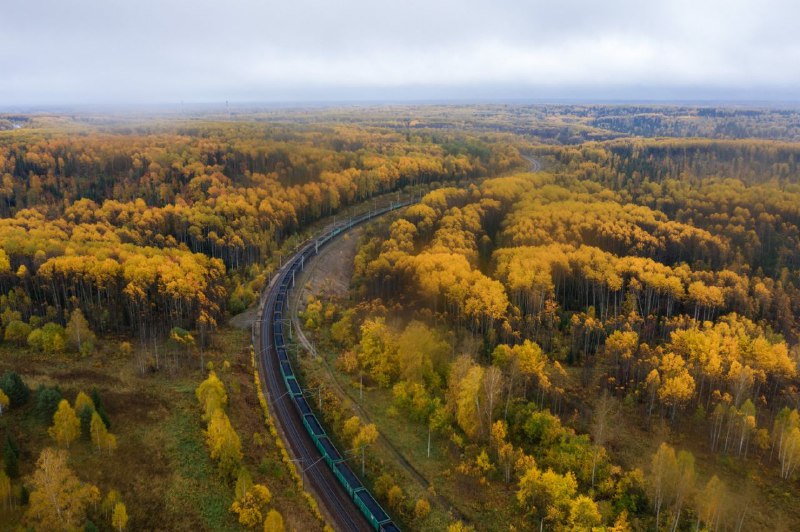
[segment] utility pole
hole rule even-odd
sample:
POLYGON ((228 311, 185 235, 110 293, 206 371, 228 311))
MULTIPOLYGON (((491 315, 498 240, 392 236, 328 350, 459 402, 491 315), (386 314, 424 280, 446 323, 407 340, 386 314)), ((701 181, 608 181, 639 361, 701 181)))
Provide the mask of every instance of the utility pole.
POLYGON ((361 453, 362 463, 361 471, 362 479, 365 475, 365 447, 363 444, 361 447, 361 453))
POLYGON ((431 427, 429 423, 428 429, 427 448, 427 457, 430 458, 431 446, 431 427))

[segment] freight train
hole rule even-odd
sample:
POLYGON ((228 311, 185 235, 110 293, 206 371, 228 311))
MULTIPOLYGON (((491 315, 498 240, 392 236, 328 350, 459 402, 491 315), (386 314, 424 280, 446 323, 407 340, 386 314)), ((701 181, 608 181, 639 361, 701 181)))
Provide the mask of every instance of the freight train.
POLYGON ((287 352, 283 313, 288 306, 289 292, 294 285, 295 279, 307 261, 336 236, 354 226, 390 211, 410 204, 412 202, 399 202, 390 206, 367 213, 352 219, 306 245, 294 257, 277 279, 278 293, 271 308, 266 309, 265 315, 272 315, 272 354, 277 357, 286 392, 291 398, 306 430, 326 463, 345 490, 372 526, 379 531, 392 532, 400 530, 390 517, 347 464, 345 459, 330 439, 305 398, 303 390, 297 379, 287 352))

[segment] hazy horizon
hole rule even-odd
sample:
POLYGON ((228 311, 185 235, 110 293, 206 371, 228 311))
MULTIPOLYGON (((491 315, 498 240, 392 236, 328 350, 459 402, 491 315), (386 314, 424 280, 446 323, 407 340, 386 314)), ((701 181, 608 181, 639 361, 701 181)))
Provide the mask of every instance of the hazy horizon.
POLYGON ((54 0, 11 0, 3 7, 9 24, 2 30, 5 44, 0 51, 0 109, 87 105, 160 105, 228 102, 274 104, 503 101, 658 102, 797 102, 800 81, 800 38, 793 28, 800 6, 788 1, 676 1, 645 4, 631 0, 601 3, 573 0, 558 3, 503 0, 488 2, 446 0, 390 4, 351 0, 334 3, 310 0, 287 3, 240 0, 222 3, 205 0, 143 0, 135 4, 112 0, 77 0, 68 4, 54 0))

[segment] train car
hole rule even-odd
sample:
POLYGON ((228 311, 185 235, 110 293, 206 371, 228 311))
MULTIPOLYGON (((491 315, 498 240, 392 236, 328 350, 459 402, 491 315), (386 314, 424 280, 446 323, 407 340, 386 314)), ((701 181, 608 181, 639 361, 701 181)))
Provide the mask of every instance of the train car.
POLYGON ((289 376, 294 377, 294 374, 291 366, 289 362, 290 361, 283 361, 280 363, 281 369, 281 371, 284 378, 289 377, 289 376))
POLYGON ((323 435, 324 436, 314 437, 313 438, 329 467, 333 468, 334 464, 343 460, 342 456, 327 436, 323 435))
POLYGON ((274 333, 274 342, 277 347, 285 347, 285 345, 284 338, 282 333, 274 333))
POLYGON ((372 526, 378 531, 382 524, 389 524, 391 520, 388 515, 370 493, 365 489, 355 492, 353 499, 372 526))
POLYGON ((313 437, 318 438, 327 435, 314 414, 310 413, 303 415, 303 420, 304 424, 309 432, 313 437))
POLYGON ((289 364, 289 362, 281 362, 281 376, 285 385, 286 385, 286 390, 292 394, 292 396, 296 396, 298 394, 302 396, 303 394, 303 390, 300 386, 300 382, 297 382, 297 378, 292 370, 292 368, 289 364), (289 367, 287 372, 284 368, 284 364, 289 367), (293 381, 290 383, 289 381, 293 381))
POLYGON ((364 488, 364 486, 345 461, 334 464, 333 469, 334 474, 347 491, 352 498, 355 492, 364 488))
POLYGON ((300 412, 304 416, 313 413, 308 403, 304 397, 294 397, 295 403, 300 412))
POLYGON ((277 354, 278 358, 281 363, 285 362, 289 362, 288 354, 285 348, 281 347, 277 348, 277 354))
POLYGON ((382 532, 400 532, 400 529, 391 521, 387 521, 389 522, 383 523, 381 524, 379 530, 382 532))
POLYGON ((294 397, 302 396, 302 390, 300 386, 297 382, 293 376, 291 377, 285 377, 284 380, 288 393, 294 397))

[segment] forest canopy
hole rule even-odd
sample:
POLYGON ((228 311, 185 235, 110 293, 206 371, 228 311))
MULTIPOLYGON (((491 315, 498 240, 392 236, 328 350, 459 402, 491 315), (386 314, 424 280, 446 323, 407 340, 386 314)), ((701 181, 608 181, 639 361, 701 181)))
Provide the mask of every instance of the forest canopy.
POLYGON ((435 136, 406 136, 391 131, 339 126, 314 129, 301 126, 246 123, 166 123, 139 128, 54 127, 46 121, 44 126, 0 132, 0 309, 11 321, 65 323, 70 311, 79 307, 95 330, 163 335, 175 326, 203 332, 214 328, 232 296, 246 305, 254 296, 234 278, 252 279, 287 236, 314 221, 375 195, 425 183, 460 180, 500 173, 521 163, 514 146, 452 134, 435 136))

